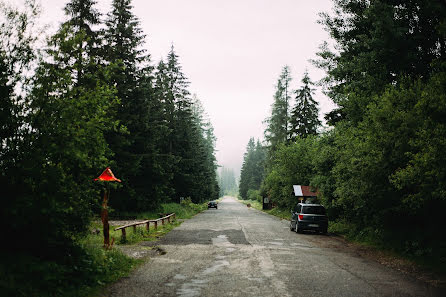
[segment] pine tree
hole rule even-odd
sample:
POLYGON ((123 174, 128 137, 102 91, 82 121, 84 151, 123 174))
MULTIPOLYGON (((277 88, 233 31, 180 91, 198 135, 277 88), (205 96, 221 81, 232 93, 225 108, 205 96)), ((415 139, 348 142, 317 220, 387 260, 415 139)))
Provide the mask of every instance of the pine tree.
POLYGON ((430 62, 446 57, 446 40, 443 32, 446 7, 445 1, 405 0, 354 1, 334 0, 334 14, 323 13, 321 22, 329 33, 336 43, 336 49, 332 51, 327 42, 323 44, 318 55, 320 59, 314 63, 327 71, 327 75, 323 80, 329 97, 340 107, 336 112, 332 112, 329 116, 333 123, 344 119, 356 123, 360 122, 367 110, 368 104, 374 101, 375 95, 381 95, 388 85, 396 85, 407 80, 407 77, 414 78, 422 77, 426 81, 438 64, 430 62))
POLYGON ((115 124, 114 119, 106 117, 109 108, 115 103, 114 91, 103 79, 107 72, 98 64, 100 57, 95 53, 96 45, 92 40, 96 32, 87 30, 95 24, 96 19, 90 19, 95 13, 90 1, 73 1, 67 4, 67 12, 70 19, 61 26, 56 34, 50 38, 43 58, 39 62, 33 80, 33 87, 28 96, 29 105, 26 114, 26 125, 29 133, 25 147, 21 147, 20 172, 22 177, 10 182, 18 186, 13 208, 16 216, 28 219, 15 222, 13 229, 29 233, 25 240, 34 242, 32 249, 40 257, 45 256, 54 258, 73 244, 76 237, 88 228, 94 207, 99 205, 99 190, 91 181, 106 165, 110 154, 103 134, 115 124))
POLYGON ((319 126, 320 128, 321 122, 318 118, 318 103, 313 99, 314 89, 310 88, 313 84, 310 79, 307 71, 306 70, 302 79, 303 86, 295 91, 296 96, 295 98, 296 102, 291 114, 290 120, 290 124, 289 139, 294 140, 298 137, 306 138, 309 135, 316 135, 319 126))
POLYGON ((252 167, 253 169, 252 157, 254 153, 255 149, 255 142, 254 138, 250 138, 246 148, 246 151, 244 155, 244 159, 241 170, 240 177, 239 190, 239 194, 242 199, 247 199, 247 193, 250 188, 251 179, 252 175, 252 167))
POLYGON ((255 142, 254 138, 250 138, 247 147, 244 157, 244 160, 241 171, 239 187, 239 194, 243 199, 247 199, 249 189, 250 190, 259 190, 261 183, 263 179, 264 172, 265 158, 266 155, 263 147, 259 141, 255 142))
POLYGON ((162 116, 161 103, 154 94, 153 83, 153 70, 150 64, 150 56, 142 49, 145 37, 139 27, 139 22, 132 12, 131 0, 114 0, 112 4, 112 10, 108 15, 105 34, 107 42, 105 56, 107 61, 114 66, 110 76, 110 83, 116 86, 118 97, 121 103, 114 112, 120 123, 120 127, 108 135, 108 141, 115 154, 116 170, 120 175, 124 186, 116 193, 118 202, 114 204, 120 209, 133 210, 146 210, 155 208, 163 196, 163 174, 158 169, 161 165, 159 141, 160 141, 163 122, 159 120, 162 116))
MULTIPOLYGON (((77 86, 90 86, 94 87, 97 81, 94 79, 102 61, 101 49, 101 39, 100 32, 94 28, 101 24, 100 17, 101 16, 97 9, 93 8, 97 1, 91 0, 72 0, 64 7, 65 13, 70 19, 64 23, 53 41, 65 39, 66 42, 72 42, 67 49, 71 49, 70 59, 75 61, 64 60, 64 63, 73 63, 75 72, 72 74, 75 78, 77 86)), ((56 54, 56 51, 51 54, 56 54)))
POLYGON ((234 170, 229 168, 223 167, 222 166, 219 172, 219 176, 220 196, 228 195, 232 195, 236 192, 237 188, 236 180, 234 170))
POLYGON ((270 152, 274 152, 279 144, 286 143, 288 135, 289 113, 289 109, 290 93, 289 84, 292 79, 290 74, 290 70, 288 66, 284 66, 281 74, 278 80, 276 87, 276 91, 274 97, 274 102, 273 102, 271 115, 265 122, 267 123, 267 127, 265 131, 265 139, 269 145, 270 149, 270 152))

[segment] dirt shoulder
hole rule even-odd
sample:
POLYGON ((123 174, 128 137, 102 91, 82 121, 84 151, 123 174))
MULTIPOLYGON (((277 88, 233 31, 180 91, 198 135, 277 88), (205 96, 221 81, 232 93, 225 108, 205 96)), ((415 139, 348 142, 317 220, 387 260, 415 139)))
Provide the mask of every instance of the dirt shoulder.
MULTIPOLYGON (((434 287, 441 288, 446 290, 446 275, 440 275, 424 269, 415 263, 407 259, 406 259, 387 251, 380 250, 374 247, 363 245, 359 243, 351 242, 339 235, 330 233, 327 235, 316 235, 308 232, 306 238, 309 241, 322 248, 328 248, 333 249, 370 260, 402 273, 410 277, 434 287)), ((284 224, 289 224, 289 220, 283 219, 282 220, 284 224)))

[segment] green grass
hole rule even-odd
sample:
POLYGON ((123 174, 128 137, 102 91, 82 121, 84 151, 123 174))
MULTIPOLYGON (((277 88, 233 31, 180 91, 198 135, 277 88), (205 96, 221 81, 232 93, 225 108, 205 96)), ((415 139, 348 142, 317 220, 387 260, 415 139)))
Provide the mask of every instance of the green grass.
POLYGON ((126 256, 117 249, 105 250, 101 246, 80 244, 66 252, 66 255, 57 261, 53 261, 37 258, 39 257, 18 253, 8 254, 2 253, 0 261, 0 296, 25 296, 29 297, 52 296, 65 296, 70 297, 95 295, 105 284, 113 282, 126 275, 142 261, 135 260, 126 256))
POLYGON ((154 240, 164 235, 181 223, 178 219, 188 219, 207 208, 207 203, 194 204, 188 200, 181 204, 173 203, 163 204, 158 211, 135 214, 138 219, 155 219, 159 217, 158 213, 176 213, 177 219, 170 224, 166 221, 164 226, 159 223, 156 231, 152 223, 148 233, 143 225, 137 228, 135 233, 132 227, 127 228, 126 242, 121 242, 121 231, 114 231, 115 226, 110 226, 110 239, 115 238, 114 247, 110 250, 103 250, 102 223, 97 221, 91 224, 91 229, 98 229, 102 231, 98 234, 89 234, 81 239, 72 247, 61 250, 57 260, 47 260, 19 252, 0 253, 0 296, 40 297, 45 296, 63 297, 98 296, 104 286, 126 276, 144 260, 136 260, 123 254, 117 246, 124 244, 128 245, 135 244, 141 241, 154 240))

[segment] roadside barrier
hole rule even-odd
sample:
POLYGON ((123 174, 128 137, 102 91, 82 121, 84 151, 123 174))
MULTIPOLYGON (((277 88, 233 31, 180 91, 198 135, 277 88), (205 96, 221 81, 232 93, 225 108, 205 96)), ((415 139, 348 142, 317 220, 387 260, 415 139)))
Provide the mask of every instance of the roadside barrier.
POLYGON ((133 231, 136 232, 136 227, 139 225, 146 225, 146 230, 149 231, 150 229, 150 223, 154 223, 154 227, 156 231, 158 227, 158 222, 161 221, 162 225, 164 225, 166 219, 170 224, 171 220, 176 220, 176 215, 177 214, 173 213, 158 219, 154 220, 147 220, 126 225, 118 227, 114 229, 115 231, 120 230, 121 230, 122 234, 122 240, 125 241, 126 239, 126 228, 131 227, 133 227, 133 231))

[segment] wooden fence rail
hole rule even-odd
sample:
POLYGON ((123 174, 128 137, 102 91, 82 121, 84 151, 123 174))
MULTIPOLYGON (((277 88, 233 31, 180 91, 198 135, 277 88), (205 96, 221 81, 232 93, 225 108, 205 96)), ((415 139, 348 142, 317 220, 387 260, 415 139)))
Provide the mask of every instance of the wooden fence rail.
POLYGON ((177 214, 173 213, 158 219, 154 220, 146 220, 139 222, 137 222, 130 224, 118 227, 114 229, 115 231, 120 230, 121 230, 122 234, 122 240, 125 241, 126 239, 126 228, 131 227, 132 227, 134 232, 136 232, 136 227, 139 225, 146 225, 146 230, 149 231, 150 229, 150 223, 154 223, 154 225, 155 231, 158 227, 158 222, 161 221, 162 225, 164 225, 166 219, 170 224, 171 220, 176 220, 176 215, 177 214))

